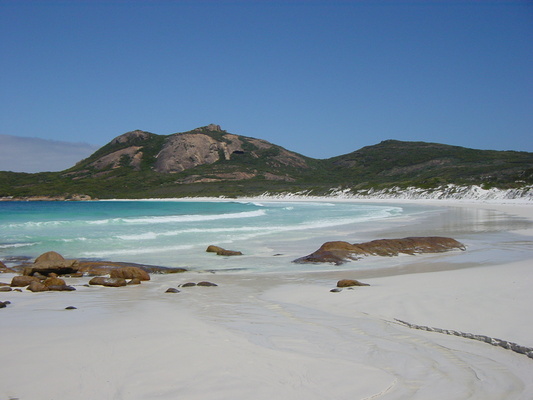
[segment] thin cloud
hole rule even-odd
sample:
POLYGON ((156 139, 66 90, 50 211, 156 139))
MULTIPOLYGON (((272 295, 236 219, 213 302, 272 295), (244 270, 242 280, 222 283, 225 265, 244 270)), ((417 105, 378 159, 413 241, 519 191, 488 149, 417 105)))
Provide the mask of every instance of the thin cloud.
POLYGON ((99 148, 98 146, 85 143, 78 143, 48 140, 36 138, 22 137, 7 135, 0 135, 0 171, 26 172, 30 173, 50 171, 60 171, 71 167, 81 160, 87 157, 99 148))

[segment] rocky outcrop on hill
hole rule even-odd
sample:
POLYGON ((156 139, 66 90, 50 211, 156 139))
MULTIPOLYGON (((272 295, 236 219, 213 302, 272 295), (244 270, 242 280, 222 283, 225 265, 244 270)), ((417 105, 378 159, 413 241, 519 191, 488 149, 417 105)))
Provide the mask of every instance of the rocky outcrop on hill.
POLYGON ((114 152, 106 155, 89 164, 90 167, 93 167, 98 170, 101 170, 105 168, 109 168, 114 169, 120 167, 124 162, 124 160, 127 160, 127 164, 135 169, 133 170, 139 171, 141 162, 143 157, 142 146, 132 146, 114 152))
POLYGON ((235 135, 225 134, 223 141, 199 132, 176 134, 169 137, 157 157, 154 169, 158 172, 168 173, 179 172, 205 164, 212 164, 217 161, 221 160, 230 160, 233 154, 237 151, 237 154, 244 153, 241 140, 235 135))
POLYGON ((138 130, 129 132, 119 136, 71 170, 63 175, 77 180, 89 177, 102 177, 121 167, 128 167, 135 171, 148 168, 157 173, 178 173, 202 166, 224 161, 227 165, 211 172, 208 176, 202 175, 192 177, 184 176, 178 183, 199 183, 229 180, 247 180, 258 176, 268 180, 294 181, 293 177, 285 173, 279 174, 275 170, 282 168, 309 169, 304 157, 263 140, 233 134, 223 131, 219 125, 212 124, 186 132, 169 135, 159 135, 138 130), (248 165, 255 160, 261 160, 261 170, 251 170, 248 165))
POLYGON ((148 132, 143 131, 139 130, 133 130, 135 131, 128 132, 124 134, 117 137, 111 141, 111 144, 120 144, 136 142, 144 141, 150 138, 151 134, 148 132))
POLYGON ((445 237, 410 237, 401 239, 386 239, 376 240, 368 242, 351 244, 347 242, 341 241, 325 242, 319 249, 313 253, 295 260, 292 262, 299 263, 332 263, 338 265, 350 260, 357 260, 367 256, 396 256, 400 254, 406 254, 413 255, 419 253, 439 253, 457 249, 462 250, 466 249, 464 245, 454 239, 445 237))
POLYGON ((196 129, 190 132, 174 134, 167 139, 157 157, 154 166, 154 171, 165 173, 175 173, 206 164, 212 164, 218 161, 229 161, 237 157, 248 155, 255 159, 264 156, 265 151, 272 150, 272 154, 268 154, 273 164, 300 167, 307 167, 306 161, 302 157, 262 140, 235 135, 222 131, 218 125, 209 125, 208 127, 196 129))

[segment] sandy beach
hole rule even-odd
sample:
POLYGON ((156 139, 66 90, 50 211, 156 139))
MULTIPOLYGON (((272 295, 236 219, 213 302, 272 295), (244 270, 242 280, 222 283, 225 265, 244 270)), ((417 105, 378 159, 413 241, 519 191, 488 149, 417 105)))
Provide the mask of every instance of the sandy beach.
MULTIPOLYGON (((175 275, 153 275, 151 280, 134 287, 116 288, 86 287, 89 278, 67 278, 67 283, 76 286, 76 292, 31 293, 27 291, 0 293, 0 300, 12 302, 0 312, 0 339, 2 343, 0 373, 0 400, 109 399, 321 399, 533 399, 533 359, 514 351, 457 335, 410 328, 398 320, 415 325, 487 336, 533 348, 533 262, 533 204, 478 203, 433 201, 424 203, 450 209, 450 213, 440 213, 390 224, 377 224, 370 238, 433 235, 452 236, 468 244, 465 252, 396 257, 389 268, 360 268, 315 272, 254 274, 188 272, 175 275), (341 278, 359 279, 371 286, 329 292, 341 278), (180 284, 208 280, 219 286, 180 288, 180 284), (178 287, 181 293, 164 293, 168 287, 178 287)), ((0 281, 9 282, 13 274, 0 274, 0 281)), ((301 249, 302 256, 315 248, 301 249)))

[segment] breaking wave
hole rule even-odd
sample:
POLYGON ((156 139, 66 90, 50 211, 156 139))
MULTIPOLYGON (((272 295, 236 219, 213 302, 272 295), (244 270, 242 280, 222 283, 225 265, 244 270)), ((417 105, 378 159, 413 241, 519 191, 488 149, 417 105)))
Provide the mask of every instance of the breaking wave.
POLYGON ((250 211, 233 213, 206 215, 198 215, 194 214, 190 215, 147 216, 137 217, 124 217, 93 220, 65 220, 43 221, 31 221, 22 223, 8 224, 5 228, 34 228, 57 227, 73 226, 92 225, 114 225, 129 224, 133 225, 173 223, 184 222, 193 222, 212 221, 228 219, 253 218, 262 216, 266 214, 266 210, 250 211))

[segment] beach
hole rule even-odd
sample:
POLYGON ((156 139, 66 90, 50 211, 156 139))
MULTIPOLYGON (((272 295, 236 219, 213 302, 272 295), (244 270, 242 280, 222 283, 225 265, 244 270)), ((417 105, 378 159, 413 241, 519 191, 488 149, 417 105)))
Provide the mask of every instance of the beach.
MULTIPOLYGON (((89 277, 65 279, 77 288, 75 292, 31 293, 27 291, 0 293, 0 301, 12 302, 0 312, 0 338, 2 345, 0 372, 0 399, 243 399, 484 399, 527 399, 533 397, 533 358, 502 347, 453 334, 412 328, 400 321, 418 326, 486 336, 533 348, 533 262, 533 205, 519 203, 436 201, 415 203, 448 210, 396 219, 394 223, 380 220, 363 232, 369 238, 443 235, 465 242, 468 250, 412 256, 405 255, 376 261, 380 268, 352 263, 343 269, 311 268, 307 271, 240 272, 224 273, 197 270, 174 275, 153 275, 147 283, 122 288, 86 287, 89 277), (371 286, 345 288, 338 292, 331 292, 340 278, 357 279, 371 286), (213 287, 180 287, 182 283, 208 281, 218 284, 213 287), (164 293, 170 287, 178 288, 180 293, 164 293)), ((319 237, 299 244, 302 256, 315 250, 319 237)), ((354 226, 352 235, 343 239, 354 243, 361 238, 354 226)), ((13 274, 0 274, 1 282, 9 282, 13 274)), ((253 255, 243 260, 253 264, 253 255)))

